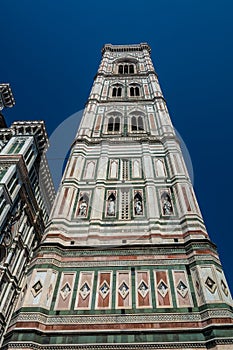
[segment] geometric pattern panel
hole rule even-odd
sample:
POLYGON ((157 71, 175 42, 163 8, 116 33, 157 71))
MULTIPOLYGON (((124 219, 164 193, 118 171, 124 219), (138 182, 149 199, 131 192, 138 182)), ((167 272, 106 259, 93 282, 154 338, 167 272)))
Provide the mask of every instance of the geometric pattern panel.
POLYGON ((204 267, 200 267, 200 273, 201 281, 205 298, 205 302, 218 302, 221 300, 218 289, 216 277, 214 271, 215 273, 215 269, 214 266, 202 266, 204 267))
POLYGON ((49 279, 47 285, 46 284, 47 290, 45 301, 45 305, 48 309, 49 308, 51 303, 54 290, 57 276, 57 272, 49 270, 48 271, 49 279))
POLYGON ((58 310, 69 310, 71 305, 75 278, 77 273, 73 272, 62 272, 61 277, 57 295, 57 299, 55 305, 55 309, 58 310))
POLYGON ((111 271, 105 272, 107 271, 99 272, 98 273, 98 278, 96 296, 96 308, 99 309, 111 309, 112 293, 112 273, 111 271))
POLYGON ((197 301, 198 306, 202 305, 204 302, 204 295, 203 295, 201 279, 199 275, 199 272, 197 267, 194 267, 192 268, 191 269, 192 283, 194 288, 195 294, 197 301))
POLYGON ((135 293, 136 297, 136 307, 139 308, 150 308, 152 307, 151 294, 151 288, 149 271, 136 271, 136 283, 135 285, 136 289, 135 293))
POLYGON ((79 278, 78 287, 75 305, 75 309, 81 309, 83 310, 88 309, 92 308, 91 307, 92 296, 93 290, 94 272, 85 272, 81 271, 79 275, 79 278))
POLYGON ((25 298, 25 301, 27 305, 28 303, 34 305, 38 304, 41 300, 42 294, 44 292, 45 282, 47 271, 43 270, 36 270, 35 273, 32 284, 30 290, 30 295, 28 295, 28 298, 25 298))
POLYGON ((172 271, 173 273, 173 279, 174 283, 177 306, 178 307, 189 307, 193 306, 189 285, 186 274, 186 272, 181 270, 175 270, 177 271, 172 271))
POLYGON ((128 271, 117 271, 116 278, 116 308, 119 309, 128 309, 132 307, 132 297, 131 278, 131 273, 128 271))
POLYGON ((158 308, 163 307, 172 307, 173 305, 171 295, 170 285, 168 275, 168 271, 166 270, 154 270, 155 289, 155 293, 157 306, 158 308))
POLYGON ((220 289, 223 302, 224 301, 231 304, 231 297, 229 289, 227 285, 227 282, 224 275, 223 271, 217 268, 216 271, 217 278, 218 284, 220 287, 220 289))

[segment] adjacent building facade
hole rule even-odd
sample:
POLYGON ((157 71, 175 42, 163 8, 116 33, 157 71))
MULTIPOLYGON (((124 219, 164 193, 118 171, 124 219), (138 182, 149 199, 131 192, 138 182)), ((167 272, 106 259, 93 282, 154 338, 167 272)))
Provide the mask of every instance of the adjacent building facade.
MULTIPOLYGON (((3 115, 1 115, 0 126, 0 243, 0 346, 20 292, 23 294, 22 286, 27 268, 35 250, 40 241, 47 222, 55 194, 54 189, 45 154, 46 149, 48 145, 48 139, 43 121, 26 121, 14 122, 8 129, 3 115)), ((0 109, 14 106, 14 99, 9 84, 0 84, 0 109)))
POLYGON ((176 349, 201 349, 230 350, 233 346, 233 327, 232 300, 215 246, 209 239, 175 133, 150 55, 150 47, 144 43, 137 45, 104 45, 103 55, 64 174, 42 241, 30 266, 2 349, 176 349))

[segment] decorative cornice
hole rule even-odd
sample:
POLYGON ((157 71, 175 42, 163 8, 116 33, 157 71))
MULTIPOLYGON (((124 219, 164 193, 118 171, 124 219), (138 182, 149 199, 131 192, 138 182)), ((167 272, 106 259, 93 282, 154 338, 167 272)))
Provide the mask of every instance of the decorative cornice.
POLYGON ((141 43, 139 44, 123 45, 119 45, 105 44, 103 48, 102 49, 102 56, 106 51, 115 52, 125 52, 136 51, 140 51, 147 50, 150 54, 151 50, 150 46, 146 43, 141 43))

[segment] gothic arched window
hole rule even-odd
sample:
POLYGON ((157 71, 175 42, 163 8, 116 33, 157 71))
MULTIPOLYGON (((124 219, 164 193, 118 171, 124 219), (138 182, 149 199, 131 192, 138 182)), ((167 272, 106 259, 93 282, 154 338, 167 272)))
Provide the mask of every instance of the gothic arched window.
POLYGON ((129 73, 132 74, 134 73, 134 66, 135 65, 131 64, 129 66, 129 73))
POLYGON ((121 84, 115 83, 117 84, 112 85, 110 91, 110 96, 113 97, 121 97, 122 95, 123 89, 123 85, 121 84))
POLYGON ((130 89, 130 96, 140 96, 140 91, 138 86, 131 86, 130 89))
POLYGON ((131 121, 131 131, 134 132, 144 131, 145 130, 144 128, 144 124, 142 116, 132 116, 131 121))
POLYGON ((107 131, 110 132, 119 132, 120 130, 120 117, 118 116, 112 116, 108 119, 107 126, 107 131))
POLYGON ((123 65, 122 64, 118 66, 118 72, 119 74, 123 74, 123 65))
POLYGON ((114 87, 112 90, 112 97, 121 97, 122 93, 122 88, 120 87, 114 87))
POLYGON ((126 62, 124 63, 122 63, 118 65, 118 74, 134 74, 136 70, 135 68, 135 64, 126 62))

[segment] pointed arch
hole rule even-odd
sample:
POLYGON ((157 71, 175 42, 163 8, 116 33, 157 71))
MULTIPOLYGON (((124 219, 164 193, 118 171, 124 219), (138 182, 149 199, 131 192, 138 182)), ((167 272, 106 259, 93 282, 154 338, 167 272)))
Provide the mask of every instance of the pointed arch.
POLYGON ((86 167, 85 174, 84 178, 90 179, 94 178, 95 162, 93 161, 91 161, 87 163, 86 167))
POLYGON ((140 115, 133 115, 131 118, 131 132, 144 132, 145 130, 144 125, 144 121, 142 116, 140 115))
POLYGON ((164 163, 161 159, 157 159, 155 162, 155 166, 156 176, 159 177, 164 177, 166 176, 165 171, 164 163))

